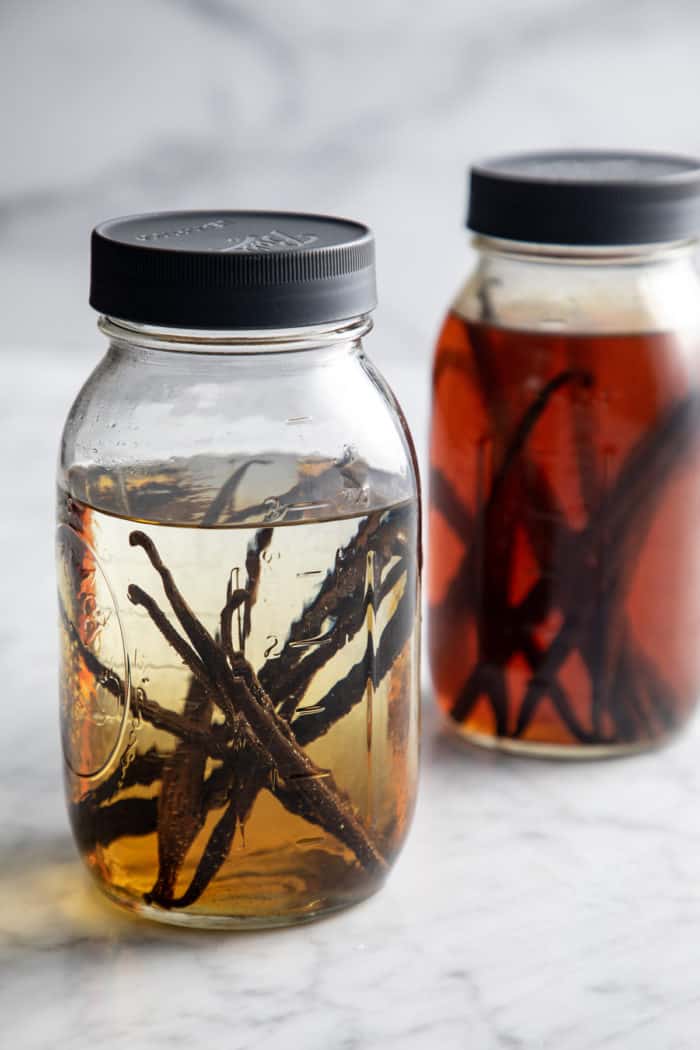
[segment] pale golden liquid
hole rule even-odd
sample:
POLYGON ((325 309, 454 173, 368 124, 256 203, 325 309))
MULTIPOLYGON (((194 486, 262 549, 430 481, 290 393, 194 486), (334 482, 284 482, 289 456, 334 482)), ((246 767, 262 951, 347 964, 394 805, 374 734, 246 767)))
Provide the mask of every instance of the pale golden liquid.
MULTIPOLYGON (((238 821, 227 855, 199 897, 185 908, 149 900, 159 876, 159 851, 183 853, 172 891, 175 902, 186 893, 235 792, 246 786, 246 770, 224 787, 208 812, 200 809, 207 781, 222 766, 219 759, 201 756, 189 778, 180 768, 187 750, 177 737, 137 715, 140 697, 182 715, 193 675, 146 614, 127 598, 128 587, 135 584, 154 598, 171 624, 184 634, 145 550, 128 542, 135 528, 150 536, 186 602, 214 638, 230 579, 234 588, 246 584, 246 551, 256 542, 254 527, 202 528, 145 524, 101 512, 62 495, 58 540, 60 597, 64 608, 61 693, 67 796, 76 839, 94 876, 109 895, 136 909, 157 908, 175 921, 220 919, 265 923, 303 918, 366 896, 380 885, 405 836, 413 809, 417 767, 418 695, 417 609, 413 592, 402 602, 407 588, 415 593, 415 507, 405 504, 373 514, 401 513, 411 566, 379 600, 379 591, 398 559, 375 564, 375 553, 368 551, 361 626, 311 678, 290 724, 296 731, 316 715, 328 692, 364 661, 366 677, 349 710, 304 748, 323 775, 330 774, 385 864, 365 866, 345 843, 316 823, 288 811, 274 794, 275 772, 266 779, 244 821, 238 821), (389 668, 378 669, 376 656, 389 623, 403 639, 389 668), (123 696, 86 665, 81 644, 124 686, 123 696), (180 785, 169 790, 167 827, 163 794, 164 777, 180 785), (174 820, 171 812, 180 804, 182 814, 174 820), (178 790, 185 793, 178 804, 172 800, 178 790)), ((294 624, 338 562, 337 557, 368 520, 366 515, 316 523, 303 522, 276 526, 260 561, 260 579, 244 652, 255 671, 273 667, 294 624)), ((306 655, 313 654, 339 626, 330 617, 319 636, 302 638, 297 647, 306 655)), ((204 729, 221 726, 223 717, 215 705, 199 716, 204 729)), ((237 648, 240 642, 238 615, 234 613, 232 634, 237 648)))

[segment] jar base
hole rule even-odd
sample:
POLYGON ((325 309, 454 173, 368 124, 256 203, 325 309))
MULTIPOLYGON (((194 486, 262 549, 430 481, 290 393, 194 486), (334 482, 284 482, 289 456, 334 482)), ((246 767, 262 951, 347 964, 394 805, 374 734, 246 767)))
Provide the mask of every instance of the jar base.
POLYGON ((653 741, 647 740, 624 744, 572 745, 514 739, 507 737, 499 737, 470 730, 447 718, 447 723, 452 736, 465 745, 526 758, 548 759, 568 761, 580 761, 629 757, 663 747, 675 734, 671 733, 653 741))
POLYGON ((351 899, 341 898, 313 902, 305 909, 286 914, 248 915, 238 915, 172 910, 148 904, 125 893, 97 882, 96 886, 101 895, 121 911, 125 910, 139 918, 157 923, 181 928, 243 932, 287 927, 309 924, 350 908, 373 896, 381 889, 383 884, 373 886, 366 892, 351 899))

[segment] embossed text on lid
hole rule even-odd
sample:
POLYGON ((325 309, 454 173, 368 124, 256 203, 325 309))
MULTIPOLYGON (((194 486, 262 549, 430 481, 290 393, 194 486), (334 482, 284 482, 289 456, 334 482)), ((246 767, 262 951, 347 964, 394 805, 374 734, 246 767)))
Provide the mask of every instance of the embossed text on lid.
POLYGON ((350 220, 304 213, 248 211, 209 211, 137 215, 104 222, 93 231, 90 304, 113 318, 169 327, 206 328, 283 328, 348 319, 372 310, 376 304, 373 233, 365 226, 350 220))

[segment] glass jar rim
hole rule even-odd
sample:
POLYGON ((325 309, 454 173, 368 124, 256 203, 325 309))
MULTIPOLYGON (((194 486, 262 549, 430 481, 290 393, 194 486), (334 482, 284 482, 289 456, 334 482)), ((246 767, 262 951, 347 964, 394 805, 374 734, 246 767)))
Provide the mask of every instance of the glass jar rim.
POLYGON ((238 329, 225 330, 213 329, 191 329, 149 325, 101 314, 97 323, 99 329, 111 342, 146 349, 156 349, 187 353, 253 354, 294 352, 326 348, 339 343, 357 342, 373 328, 372 316, 368 313, 340 321, 290 328, 238 329))

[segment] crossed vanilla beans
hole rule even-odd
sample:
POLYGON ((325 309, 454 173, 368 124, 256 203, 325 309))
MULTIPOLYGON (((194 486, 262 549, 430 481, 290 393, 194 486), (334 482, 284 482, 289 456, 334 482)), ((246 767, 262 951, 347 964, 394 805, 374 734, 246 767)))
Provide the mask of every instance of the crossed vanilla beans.
MULTIPOLYGON (((107 478, 91 478, 82 495, 99 494, 102 510, 63 492, 60 496, 59 554, 63 568, 59 588, 64 663, 62 707, 70 814, 77 841, 99 882, 117 900, 175 911, 204 909, 207 915, 274 916, 314 910, 320 902, 347 903, 381 883, 410 821, 415 773, 415 715, 402 699, 413 687, 416 620, 415 505, 403 501, 317 522, 264 504, 248 513, 264 524, 236 521, 232 509, 237 488, 254 461, 243 461, 198 514, 198 525, 141 525, 153 502, 176 511, 183 485, 176 475, 144 474, 128 493, 131 518, 110 511, 124 493, 107 478)), ((300 492, 293 491, 287 501, 301 507, 300 492)))
POLYGON ((696 531, 688 526, 699 503, 700 405, 696 379, 677 363, 686 359, 676 336, 657 333, 610 335, 532 332, 467 322, 455 314, 448 318, 436 358, 431 487, 434 568, 431 591, 432 663, 440 703, 468 736, 579 748, 636 747, 663 737, 686 720, 700 688, 700 659, 687 627, 700 619, 700 597, 683 569, 695 563, 696 531))

